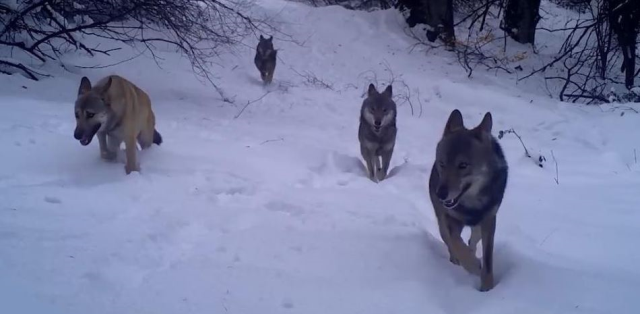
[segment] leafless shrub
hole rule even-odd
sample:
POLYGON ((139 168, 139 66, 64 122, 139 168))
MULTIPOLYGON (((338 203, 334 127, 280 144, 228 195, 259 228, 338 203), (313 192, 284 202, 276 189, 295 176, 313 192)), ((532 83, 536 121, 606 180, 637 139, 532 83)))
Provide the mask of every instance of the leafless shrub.
POLYGON ((543 163, 547 161, 545 156, 541 154, 537 154, 537 155, 531 153, 529 149, 526 146, 520 135, 512 128, 511 129, 505 130, 500 130, 498 133, 498 139, 502 139, 505 135, 510 134, 512 134, 516 136, 520 142, 524 150, 525 157, 526 157, 532 160, 538 167, 542 168, 544 167, 543 163))
POLYGON ((408 84, 402 79, 402 75, 396 75, 393 71, 388 63, 384 60, 383 64, 385 73, 387 78, 380 78, 376 71, 370 70, 363 72, 357 77, 364 82, 362 84, 362 92, 361 97, 363 97, 367 94, 368 85, 372 83, 379 89, 385 88, 389 85, 393 85, 393 98, 399 108, 406 104, 409 105, 412 117, 419 109, 419 116, 421 116, 423 110, 418 87, 414 88, 415 94, 412 91, 408 84), (421 106, 418 108, 414 108, 414 102, 418 103, 421 106))
POLYGON ((320 78, 312 72, 308 71, 303 71, 303 73, 298 72, 298 71, 291 67, 290 68, 296 75, 300 76, 303 80, 303 84, 307 86, 315 87, 332 90, 332 91, 336 90, 334 88, 333 83, 329 83, 323 79, 320 78))
MULTIPOLYGON (((525 79, 539 73, 545 73, 545 79, 561 82, 561 87, 558 93, 560 100, 575 102, 581 101, 588 104, 616 102, 609 91, 613 86, 621 85, 633 91, 634 80, 640 72, 636 67, 639 59, 636 53, 638 42, 638 28, 640 24, 640 6, 635 1, 619 0, 593 0, 585 13, 580 19, 568 22, 564 28, 550 30, 542 29, 551 32, 564 32, 568 34, 556 57, 546 64, 519 80, 525 79), (547 74, 549 69, 555 69, 558 74, 547 74), (623 73, 625 78, 620 78, 616 71, 623 73)), ((634 93, 627 93, 629 97, 633 98, 634 93)))
MULTIPOLYGON (((16 55, 26 55, 41 64, 59 61, 62 55, 71 51, 81 51, 89 55, 104 54, 108 55, 117 48, 89 44, 87 38, 91 36, 109 40, 133 46, 141 46, 149 52, 156 61, 160 59, 156 52, 160 49, 169 49, 177 51, 188 58, 196 75, 207 80, 214 85, 209 69, 222 50, 231 48, 245 37, 270 26, 243 13, 252 4, 247 0, 170 0, 16 0, 0 2, 0 45, 8 48, 9 55, 1 56, 0 69, 6 73, 20 72, 37 81, 42 75, 11 56, 16 55)), ((227 100, 220 89, 216 87, 221 96, 227 100)))

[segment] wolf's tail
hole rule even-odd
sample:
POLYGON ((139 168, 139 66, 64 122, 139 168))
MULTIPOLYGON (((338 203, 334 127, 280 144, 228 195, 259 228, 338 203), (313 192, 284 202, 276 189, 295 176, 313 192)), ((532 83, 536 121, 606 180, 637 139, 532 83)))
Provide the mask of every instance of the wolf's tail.
POLYGON ((163 141, 163 139, 161 135, 158 131, 154 129, 153 139, 153 143, 157 145, 160 145, 163 141))

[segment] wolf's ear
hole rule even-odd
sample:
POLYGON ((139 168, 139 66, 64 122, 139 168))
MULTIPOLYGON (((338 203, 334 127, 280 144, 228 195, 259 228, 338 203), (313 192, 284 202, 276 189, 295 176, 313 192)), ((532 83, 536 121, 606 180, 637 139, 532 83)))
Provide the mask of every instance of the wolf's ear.
POLYGON ((484 117, 480 124, 472 130, 473 133, 475 137, 481 141, 482 141, 490 137, 491 133, 492 125, 492 116, 490 112, 487 112, 484 117))
POLYGON ((271 37, 267 40, 270 42, 274 41, 273 40, 273 36, 269 36, 271 37))
POLYGON ((368 88, 368 91, 367 92, 368 96, 372 96, 378 94, 378 92, 375 87, 371 82, 368 88))
POLYGON ((266 40, 265 39, 261 33, 260 37, 260 41, 266 40))
POLYGON ((490 134, 492 130, 492 116, 490 112, 487 112, 484 116, 482 121, 481 122, 476 128, 477 131, 488 133, 490 134))
POLYGON ((100 94, 103 95, 107 93, 111 86, 113 81, 112 77, 109 77, 107 81, 100 89, 100 94))
POLYGON ((78 92, 78 96, 85 94, 85 93, 90 91, 92 87, 91 84, 90 80, 85 76, 86 77, 82 77, 79 88, 78 92))
POLYGON ((389 98, 392 98, 392 85, 388 85, 386 89, 383 91, 382 95, 383 95, 389 98))
POLYGON ((446 124, 444 132, 444 135, 446 135, 457 130, 464 128, 464 124, 463 119, 461 112, 457 109, 454 109, 451 113, 446 124))

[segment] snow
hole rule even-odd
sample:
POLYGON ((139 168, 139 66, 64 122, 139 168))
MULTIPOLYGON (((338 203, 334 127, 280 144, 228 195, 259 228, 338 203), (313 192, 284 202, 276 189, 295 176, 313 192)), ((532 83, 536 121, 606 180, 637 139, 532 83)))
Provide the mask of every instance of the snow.
MULTIPOLYGON (((268 15, 297 42, 274 39, 279 58, 272 87, 263 87, 252 61, 256 39, 250 37, 235 53, 225 53, 214 75, 234 104, 222 102, 214 89, 192 75, 187 61, 171 51, 161 52, 161 69, 147 56, 103 69, 76 69, 36 83, 17 74, 0 77, 0 144, 2 148, 0 175, 0 299, 3 313, 310 313, 492 313, 639 313, 640 253, 632 240, 639 238, 640 167, 636 159, 640 116, 619 106, 588 106, 560 103, 535 86, 516 85, 489 72, 476 71, 470 80, 451 55, 409 51, 413 41, 405 35, 401 14, 396 11, 357 12, 335 7, 316 8, 279 0, 261 0, 256 10, 268 15), (478 292, 480 279, 449 263, 426 190, 436 144, 452 109, 460 108, 468 127, 477 125, 486 111, 493 112, 494 134, 514 127, 531 153, 544 155, 543 169, 525 157, 521 142, 510 133, 500 140, 511 168, 505 200, 499 212, 495 249, 496 288, 488 292, 478 292), (96 141, 86 148, 73 139, 73 103, 82 74, 95 80, 113 72, 127 77, 150 94, 164 144, 139 153, 142 172, 125 176, 123 160, 111 164, 100 160, 96 141), (382 89, 392 78, 399 108, 397 146, 391 163, 392 175, 377 185, 365 177, 357 139, 358 114, 365 88, 373 80, 382 89), (309 72, 334 88, 330 89, 302 76, 309 72), (403 97, 409 93, 415 114, 403 97)), ((78 65, 113 64, 139 53, 126 48, 109 56, 68 55, 66 62, 78 65)))

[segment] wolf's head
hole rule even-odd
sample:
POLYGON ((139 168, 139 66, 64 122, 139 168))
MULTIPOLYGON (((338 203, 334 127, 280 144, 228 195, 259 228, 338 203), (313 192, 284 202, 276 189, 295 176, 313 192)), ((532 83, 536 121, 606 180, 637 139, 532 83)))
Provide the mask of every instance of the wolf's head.
POLYGON ((456 109, 451 113, 445 128, 443 136, 436 148, 436 155, 435 166, 440 179, 436 189, 435 194, 445 207, 453 209, 459 202, 470 203, 479 196, 480 190, 490 179, 491 171, 499 167, 499 157, 495 153, 493 145, 497 145, 491 135, 492 123, 492 117, 490 112, 486 113, 481 123, 476 127, 472 129, 465 128, 461 112, 456 109))
POLYGON ((260 36, 259 42, 256 49, 257 50, 257 54, 263 58, 266 58, 276 54, 277 52, 278 51, 274 50, 273 43, 273 36, 266 38, 261 35, 260 36))
POLYGON ((373 84, 370 84, 368 88, 368 96, 363 102, 361 113, 362 118, 370 125, 373 132, 378 133, 385 127, 389 125, 395 124, 396 118, 396 105, 392 98, 392 85, 390 85, 381 93, 378 92, 373 84))
POLYGON ((109 78, 104 85, 92 88, 91 83, 87 77, 82 77, 75 106, 76 127, 74 133, 74 138, 79 141, 84 146, 88 145, 92 140, 95 134, 99 131, 102 126, 106 125, 110 109, 108 104, 105 101, 105 96, 111 85, 113 79, 109 78))

